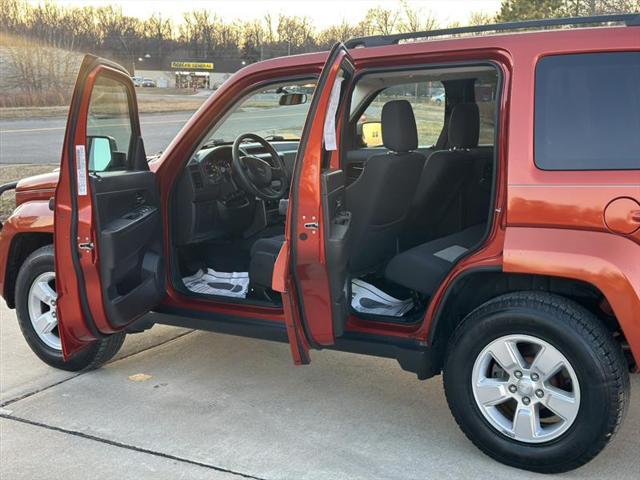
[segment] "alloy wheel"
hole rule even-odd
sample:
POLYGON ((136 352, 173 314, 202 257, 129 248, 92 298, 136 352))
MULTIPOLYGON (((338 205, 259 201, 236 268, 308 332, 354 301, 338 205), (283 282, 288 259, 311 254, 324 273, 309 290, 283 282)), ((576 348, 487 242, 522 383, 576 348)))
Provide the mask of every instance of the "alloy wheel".
POLYGON ((32 283, 28 295, 28 307, 29 317, 33 327, 38 337, 44 344, 53 349, 59 351, 61 350, 61 342, 58 330, 58 323, 56 309, 57 294, 55 288, 55 272, 46 272, 39 275, 32 283))
POLYGON ((551 441, 559 437, 569 429, 576 419, 580 406, 580 388, 575 371, 565 356, 556 347, 541 339, 527 335, 509 335, 495 339, 483 349, 476 359, 472 373, 472 387, 477 406, 485 418, 493 427, 504 435, 515 440, 526 443, 539 443, 551 441))

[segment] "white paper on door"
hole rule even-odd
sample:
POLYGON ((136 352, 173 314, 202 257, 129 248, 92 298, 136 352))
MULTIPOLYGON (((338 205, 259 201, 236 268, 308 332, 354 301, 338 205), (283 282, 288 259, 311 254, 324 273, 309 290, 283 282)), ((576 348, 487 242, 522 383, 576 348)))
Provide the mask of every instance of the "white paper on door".
POLYGON ((337 150, 336 131, 336 125, 335 120, 340 98, 341 86, 343 79, 342 77, 337 77, 333 86, 332 89, 324 124, 324 139, 325 149, 328 151, 333 151, 337 150))

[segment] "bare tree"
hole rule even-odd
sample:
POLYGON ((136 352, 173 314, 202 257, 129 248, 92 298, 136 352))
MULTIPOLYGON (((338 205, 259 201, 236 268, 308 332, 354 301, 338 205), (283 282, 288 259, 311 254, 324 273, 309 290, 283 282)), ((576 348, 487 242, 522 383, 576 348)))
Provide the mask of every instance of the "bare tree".
POLYGON ((438 27, 438 23, 434 16, 429 12, 425 12, 420 9, 412 8, 406 0, 402 0, 400 3, 402 12, 402 17, 399 23, 399 30, 402 32, 411 32, 432 30, 438 27))

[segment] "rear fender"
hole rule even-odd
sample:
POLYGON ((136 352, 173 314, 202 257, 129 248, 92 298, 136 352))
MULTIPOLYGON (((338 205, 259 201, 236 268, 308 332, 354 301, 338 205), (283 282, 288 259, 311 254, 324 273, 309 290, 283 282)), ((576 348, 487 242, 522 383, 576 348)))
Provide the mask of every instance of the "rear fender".
POLYGON ((505 236, 503 268, 505 272, 547 275, 581 280, 594 286, 602 292, 612 309, 629 344, 637 365, 640 360, 640 245, 625 237, 601 232, 541 228, 507 227, 505 236))

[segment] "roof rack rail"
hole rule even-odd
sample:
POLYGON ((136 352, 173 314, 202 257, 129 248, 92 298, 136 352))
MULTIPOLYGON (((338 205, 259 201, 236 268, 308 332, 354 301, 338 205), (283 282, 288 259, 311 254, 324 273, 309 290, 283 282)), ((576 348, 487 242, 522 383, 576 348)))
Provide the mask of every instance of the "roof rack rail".
POLYGON ((522 29, 591 24, 614 23, 623 23, 627 26, 640 26, 640 13, 628 14, 606 15, 584 17, 572 17, 522 21, 444 29, 426 31, 352 38, 345 42, 346 48, 385 46, 397 44, 402 40, 426 38, 451 35, 486 32, 496 32, 522 29))

